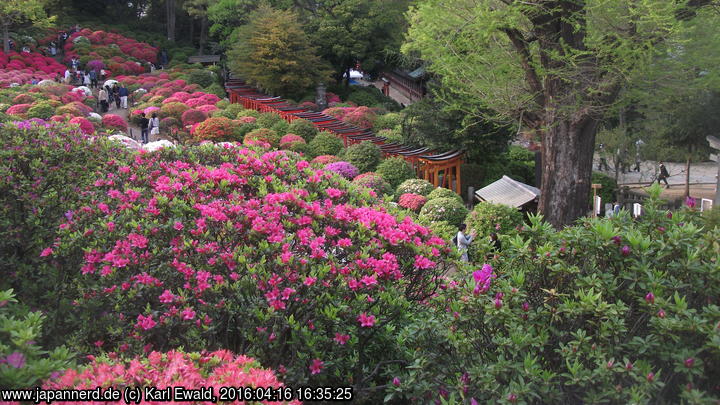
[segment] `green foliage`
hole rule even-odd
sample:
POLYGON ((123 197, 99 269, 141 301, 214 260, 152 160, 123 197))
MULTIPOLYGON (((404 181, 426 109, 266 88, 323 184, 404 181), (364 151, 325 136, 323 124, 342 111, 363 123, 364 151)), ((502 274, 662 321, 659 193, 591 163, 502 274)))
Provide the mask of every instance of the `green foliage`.
MULTIPOLYGON (((18 28, 29 23, 37 28, 42 28, 49 27, 55 19, 54 15, 50 17, 46 14, 45 8, 48 2, 44 0, 14 0, 0 2, 0 27, 4 32, 18 28)), ((6 54, 9 50, 9 44, 5 41, 3 36, 3 48, 6 54)))
MULTIPOLYGON (((598 195, 601 197, 603 204, 608 203, 614 203, 617 199, 617 184, 613 178, 609 176, 602 173, 597 172, 593 172, 592 177, 592 183, 602 184, 602 188, 598 191, 598 195)), ((589 198, 592 205, 592 193, 589 198)))
POLYGON ((60 123, 49 128, 35 124, 28 129, 20 129, 11 123, 0 127, 0 267, 5 275, 0 283, 0 289, 14 288, 22 302, 31 307, 45 310, 50 321, 46 326, 45 338, 51 343, 61 344, 66 342, 67 323, 74 318, 69 297, 73 290, 74 278, 79 272, 79 268, 65 271, 46 264, 40 256, 43 250, 52 245, 57 228, 67 215, 72 215, 82 199, 82 191, 96 180, 95 171, 107 165, 113 166, 123 161, 128 154, 125 148, 119 144, 99 138, 93 141, 60 123), (60 311, 71 315, 57 316, 60 311))
POLYGON ((388 113, 386 114, 378 115, 375 120, 373 127, 374 132, 378 132, 384 129, 393 129, 401 125, 403 118, 400 113, 388 113))
POLYGON ((465 219, 468 214, 468 211, 462 202, 455 198, 438 198, 433 200, 429 200, 423 207, 420 212, 419 218, 423 221, 432 222, 444 221, 453 226, 459 226, 465 219))
POLYGON ((335 155, 343 149, 343 141, 333 134, 323 131, 317 135, 308 143, 309 149, 314 156, 327 155, 335 155))
POLYGON ((382 154, 380 148, 375 144, 369 141, 365 141, 360 143, 349 146, 344 152, 342 158, 355 166, 359 171, 360 173, 373 172, 382 159, 382 154))
POLYGON ((714 207, 713 209, 705 211, 703 214, 705 221, 705 228, 707 231, 711 231, 716 228, 720 227, 720 207, 714 207))
POLYGON ((189 72, 188 77, 188 82, 191 84, 197 84, 201 87, 205 88, 216 82, 214 75, 210 71, 203 69, 197 69, 189 72))
POLYGON ((523 224, 523 214, 516 208, 500 204, 481 202, 475 206, 468 216, 466 222, 469 230, 474 230, 480 235, 488 235, 494 232, 498 234, 513 235, 517 233, 516 227, 523 224))
POLYGON ((228 53, 228 65, 233 72, 253 84, 272 94, 287 94, 302 93, 317 83, 326 79, 327 73, 325 63, 316 55, 317 49, 311 43, 302 28, 295 13, 289 11, 275 10, 264 4, 250 15, 248 24, 242 26, 237 29, 236 41, 228 53))
POLYGON ((28 118, 38 118, 46 120, 50 118, 53 114, 54 116, 55 108, 50 103, 46 102, 38 102, 30 108, 27 113, 28 118))
POLYGON ((362 86, 352 86, 349 93, 343 99, 347 102, 351 102, 359 106, 375 107, 391 111, 400 111, 400 105, 395 101, 393 99, 386 96, 380 90, 374 86, 360 87, 362 86))
POLYGON ((696 212, 680 211, 671 216, 656 209, 658 200, 647 203, 645 214, 637 221, 624 214, 612 219, 584 219, 580 224, 558 231, 537 217, 531 217, 528 229, 519 235, 505 240, 502 255, 492 262, 497 278, 491 279, 485 292, 467 271, 459 274, 460 287, 443 290, 434 304, 435 314, 400 332, 399 337, 417 354, 412 366, 401 376, 402 386, 390 389, 388 395, 397 398, 435 398, 441 386, 456 398, 473 398, 479 403, 507 403, 509 397, 518 403, 711 403, 718 400, 717 383, 720 372, 720 352, 715 350, 720 316, 715 298, 720 292, 720 276, 717 271, 718 231, 702 233, 703 222, 696 212))
POLYGON ((223 98, 227 97, 227 94, 225 90, 220 84, 216 83, 212 83, 211 85, 206 88, 205 89, 206 92, 212 94, 216 95, 221 98, 223 98))
POLYGON ((281 135, 271 129, 263 128, 258 128, 247 133, 244 138, 245 141, 251 140, 257 140, 262 141, 268 143, 273 147, 278 148, 281 135))
POLYGON ((5 389, 27 389, 37 385, 53 373, 74 366, 73 356, 65 346, 56 347, 50 352, 44 351, 36 342, 41 336, 41 332, 45 317, 40 311, 30 312, 18 305, 12 289, 8 290, 0 291, 0 359, 4 360, 0 367, 0 385, 5 389))
POLYGON ((406 180, 415 178, 416 172, 409 163, 400 157, 392 157, 383 160, 377 167, 376 172, 378 174, 395 189, 406 180))
POLYGON ((462 203, 463 201, 462 197, 453 191, 449 189, 441 187, 437 187, 427 195, 428 201, 433 200, 439 198, 446 198, 455 199, 462 203))
POLYGON ((303 119, 296 119, 291 122, 288 128, 288 133, 293 133, 302 137, 306 142, 310 142, 314 138, 318 131, 316 127, 310 121, 303 119))
POLYGON ((256 122, 259 127, 267 128, 271 128, 275 125, 283 121, 283 118, 278 114, 270 112, 265 113, 261 113, 258 117, 256 122))

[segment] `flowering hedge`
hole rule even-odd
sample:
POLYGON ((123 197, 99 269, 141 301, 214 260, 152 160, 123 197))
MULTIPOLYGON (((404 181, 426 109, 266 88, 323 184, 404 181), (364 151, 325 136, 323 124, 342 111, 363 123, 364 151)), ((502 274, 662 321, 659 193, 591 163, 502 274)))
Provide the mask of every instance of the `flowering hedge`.
MULTIPOLYGON (((195 390, 212 387, 214 396, 221 396, 221 387, 269 387, 278 388, 284 386, 272 371, 261 368, 260 364, 252 358, 241 355, 236 355, 224 349, 212 352, 188 353, 173 350, 165 353, 154 351, 144 356, 126 360, 119 359, 115 352, 101 357, 91 356, 91 362, 79 370, 69 369, 59 376, 46 382, 42 388, 50 390, 77 389, 89 389, 113 387, 119 389, 130 386, 155 387, 160 391, 170 387, 181 386, 189 390, 195 390)), ((277 401, 284 404, 300 404, 300 401, 277 401)), ((186 403, 197 404, 207 403, 202 401, 189 401, 186 403)), ((69 404, 83 404, 86 402, 65 402, 69 404)))
POLYGON ((459 225, 464 222, 468 212, 463 203, 454 198, 439 198, 428 201, 422 208, 419 218, 424 221, 433 222, 445 221, 451 225, 459 225))
POLYGON ((290 149, 294 144, 299 143, 306 143, 305 139, 297 135, 289 133, 280 138, 279 147, 282 149, 290 149))
POLYGON ((76 337, 90 349, 100 340, 104 349, 137 352, 149 347, 160 349, 182 346, 192 350, 219 343, 232 350, 241 348, 271 367, 287 369, 288 381, 319 384, 374 384, 379 373, 397 364, 379 362, 395 352, 391 336, 398 324, 406 321, 403 308, 432 294, 435 275, 444 271, 445 242, 407 218, 400 220, 375 205, 376 200, 354 195, 347 183, 326 172, 309 170, 309 164, 279 150, 262 154, 246 149, 205 146, 188 150, 164 150, 159 154, 139 154, 128 167, 121 165, 101 174, 87 195, 89 204, 76 211, 72 219, 62 225, 58 242, 48 247, 47 258, 82 272, 76 313, 80 320, 76 337), (376 362, 377 368, 356 367, 376 362))
POLYGON ((237 140, 237 133, 239 126, 231 120, 224 117, 212 117, 194 126, 192 132, 193 137, 197 140, 209 140, 228 141, 237 140))
POLYGON ((95 128, 93 124, 88 120, 84 118, 80 117, 74 117, 67 121, 71 124, 75 124, 78 125, 83 134, 87 135, 91 135, 95 132, 95 128))
POLYGON ((424 196, 429 195, 435 188, 435 186, 427 181, 422 179, 410 179, 405 181, 397 187, 396 194, 399 196, 403 194, 409 193, 418 194, 424 196))
POLYGON ((311 164, 318 167, 322 168, 331 163, 339 162, 340 158, 334 155, 321 155, 312 159, 311 164))

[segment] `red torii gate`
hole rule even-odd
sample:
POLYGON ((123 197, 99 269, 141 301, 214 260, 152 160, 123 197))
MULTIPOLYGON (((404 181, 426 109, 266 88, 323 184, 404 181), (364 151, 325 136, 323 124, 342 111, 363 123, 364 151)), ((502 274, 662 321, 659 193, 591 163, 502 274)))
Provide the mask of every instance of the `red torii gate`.
POLYGON ((370 129, 355 127, 333 117, 322 113, 310 111, 304 108, 290 105, 279 97, 273 97, 260 93, 252 87, 237 79, 231 79, 226 82, 226 89, 229 94, 230 102, 242 104, 245 108, 259 111, 276 113, 289 122, 298 119, 304 119, 309 121, 318 129, 330 132, 342 138, 345 147, 365 141, 369 141, 378 145, 385 157, 400 156, 410 163, 415 170, 418 176, 430 182, 437 187, 448 188, 461 195, 461 177, 460 172, 463 161, 464 152, 457 150, 441 153, 435 153, 427 147, 416 147, 394 142, 386 144, 387 138, 376 136, 370 129))

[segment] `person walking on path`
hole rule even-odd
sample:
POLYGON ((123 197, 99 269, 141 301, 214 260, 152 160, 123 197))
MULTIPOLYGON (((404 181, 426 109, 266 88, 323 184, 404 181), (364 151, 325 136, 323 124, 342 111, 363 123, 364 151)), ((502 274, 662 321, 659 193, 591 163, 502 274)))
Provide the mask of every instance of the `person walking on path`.
POLYGON ((141 140, 143 144, 149 143, 148 142, 148 131, 149 121, 146 117, 144 112, 142 113, 141 114, 140 124, 141 136, 141 140))
POLYGON ((90 81, 90 85, 93 89, 98 87, 98 77, 97 73, 93 68, 89 73, 90 81))
POLYGON ((98 94, 98 99, 100 103, 102 113, 107 113, 108 111, 108 95, 107 91, 103 88, 101 88, 98 94))
POLYGON ((121 103, 118 84, 115 84, 113 87, 113 96, 114 102, 115 100, 116 109, 120 109, 121 107, 121 103))
POLYGON ((128 107, 128 95, 129 95, 127 87, 123 85, 121 85, 119 89, 120 104, 120 108, 127 109, 128 107))
POLYGON ((661 181, 665 183, 666 187, 666 189, 670 187, 669 186, 667 179, 668 178, 670 177, 668 172, 663 162, 659 162, 659 173, 657 179, 659 185, 661 181))
POLYGON ((469 262, 468 249, 474 238, 473 232, 466 236, 465 232, 467 225, 463 223, 459 226, 459 230, 456 236, 456 245, 458 250, 461 254, 461 262, 469 262))
POLYGON ((84 86, 89 87, 90 87, 91 83, 91 80, 89 72, 85 72, 83 78, 83 82, 84 86))
POLYGON ((109 106, 111 106, 113 102, 113 92, 112 88, 108 85, 104 85, 105 89, 107 92, 107 97, 109 106))
POLYGON ((156 113, 152 114, 149 124, 150 132, 151 137, 153 135, 157 138, 160 132, 160 121, 156 113))

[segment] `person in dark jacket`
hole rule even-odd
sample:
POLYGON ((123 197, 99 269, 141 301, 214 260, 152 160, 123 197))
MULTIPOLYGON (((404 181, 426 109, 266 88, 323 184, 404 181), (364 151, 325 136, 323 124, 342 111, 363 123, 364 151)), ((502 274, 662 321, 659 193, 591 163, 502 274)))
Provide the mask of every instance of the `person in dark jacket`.
POLYGON ((146 119, 145 113, 141 113, 140 125, 141 133, 141 140, 144 144, 148 143, 148 131, 149 121, 147 117, 146 119))
POLYGON ((668 180, 666 179, 670 177, 668 172, 663 162, 659 162, 659 173, 657 179, 659 185, 661 181, 665 183, 667 189, 668 188, 669 188, 668 180))
POLYGON ((116 83, 113 87, 113 98, 115 102, 116 106, 116 109, 120 109, 121 105, 121 101, 119 91, 120 91, 119 88, 121 88, 116 83))
POLYGON ((127 88, 123 85, 121 85, 119 89, 120 107, 120 108, 127 109, 128 107, 128 97, 129 93, 127 88))

